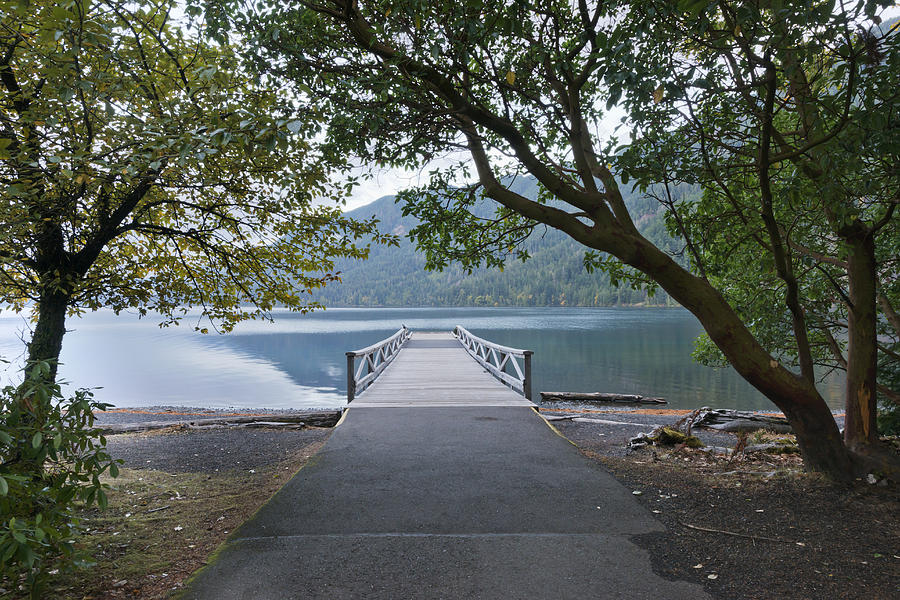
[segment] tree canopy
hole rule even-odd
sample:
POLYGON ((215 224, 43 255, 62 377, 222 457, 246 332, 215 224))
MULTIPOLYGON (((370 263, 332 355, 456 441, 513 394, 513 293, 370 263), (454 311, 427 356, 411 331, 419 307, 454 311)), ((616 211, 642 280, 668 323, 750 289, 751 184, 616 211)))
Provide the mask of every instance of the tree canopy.
POLYGON ((431 266, 499 264, 511 253, 524 257, 523 242, 536 223, 557 228, 588 248, 587 264, 658 285, 697 316, 723 357, 790 418, 808 465, 841 478, 852 472, 850 449, 865 453, 873 446, 874 367, 877 356, 872 252, 893 226, 895 118, 896 39, 872 29, 885 2, 746 3, 691 1, 675 3, 468 2, 445 3, 332 0, 321 2, 233 4, 210 19, 238 26, 248 43, 247 57, 259 72, 284 79, 328 114, 327 146, 375 163, 409 167, 424 164, 436 156, 469 155, 454 166, 433 171, 430 185, 403 195, 406 211, 424 222, 413 234, 431 266), (846 446, 816 386, 810 360, 813 334, 801 302, 797 272, 805 276, 810 255, 790 243, 846 260, 848 365, 848 421, 846 446), (617 175, 656 191, 666 204, 674 231, 697 232, 706 210, 716 223, 704 248, 690 235, 687 251, 695 260, 693 273, 640 234, 626 208, 617 175), (772 303, 796 351, 786 357, 732 291, 727 264, 745 255, 766 265, 757 282, 772 293, 757 304, 772 303), (729 230, 729 219, 763 243, 753 246, 725 246, 713 236, 729 230), (619 140, 605 136, 605 112, 622 102, 628 132, 619 140), (526 198, 507 185, 520 173, 531 173, 541 185, 537 200, 526 198), (703 185, 707 195, 697 204, 669 194, 679 180, 703 185), (470 210, 484 196, 497 202, 496 212, 487 218, 470 210), (798 206, 800 230, 833 244, 826 248, 794 232, 791 213, 798 206), (862 144, 863 153, 843 161, 842 154, 862 144), (860 84, 865 68, 881 73, 860 84), (732 208, 728 194, 738 194, 740 210, 732 208), (826 207, 831 213, 820 219, 815 212, 826 207), (801 369, 791 370, 793 355, 801 369), (827 183, 831 173, 841 184, 827 183))
POLYGON ((174 0, 157 0, 135 4, 112 1, 23 2, 4 2, 0 38, 0 178, 2 185, 0 248, 0 300, 16 310, 31 306, 39 318, 31 345, 31 360, 57 358, 65 310, 134 308, 142 315, 154 310, 167 322, 177 319, 187 306, 201 306, 205 316, 227 331, 237 320, 263 315, 276 304, 303 310, 314 306, 303 293, 336 278, 331 268, 334 257, 366 255, 354 239, 373 230, 373 223, 345 219, 335 201, 342 190, 329 184, 329 170, 342 164, 315 152, 304 140, 317 129, 317 115, 242 71, 233 45, 210 42, 194 20, 181 16, 174 0))

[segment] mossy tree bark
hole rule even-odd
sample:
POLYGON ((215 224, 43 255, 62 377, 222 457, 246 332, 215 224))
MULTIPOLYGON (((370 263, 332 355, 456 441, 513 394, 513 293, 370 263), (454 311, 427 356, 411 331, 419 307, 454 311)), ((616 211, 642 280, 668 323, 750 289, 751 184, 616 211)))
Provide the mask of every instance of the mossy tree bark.
POLYGON ((872 231, 862 228, 859 235, 849 240, 848 276, 849 284, 847 375, 846 388, 845 442, 851 449, 861 451, 878 442, 876 418, 877 407, 876 392, 877 380, 876 275, 875 247, 872 231))

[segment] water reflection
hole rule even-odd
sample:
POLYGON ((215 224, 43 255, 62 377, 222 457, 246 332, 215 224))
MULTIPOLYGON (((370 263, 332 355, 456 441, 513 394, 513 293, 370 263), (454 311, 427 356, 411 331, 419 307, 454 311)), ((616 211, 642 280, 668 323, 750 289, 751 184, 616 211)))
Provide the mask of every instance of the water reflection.
MULTIPOLYGON (((606 391, 667 397, 672 407, 691 408, 703 405, 750 409, 773 407, 730 369, 710 369, 694 364, 689 356, 694 338, 702 329, 688 312, 674 309, 489 308, 400 308, 396 309, 333 309, 307 315, 277 312, 275 323, 255 322, 241 324, 231 335, 198 335, 188 327, 159 329, 153 321, 101 312, 70 320, 70 332, 64 341, 61 374, 81 386, 103 386, 96 397, 123 406, 171 405, 225 407, 332 407, 341 405, 345 396, 345 351, 370 345, 394 332, 404 323, 413 330, 449 330, 458 323, 479 335, 506 345, 534 350, 534 390, 539 391, 606 391)), ((0 315, 0 354, 9 360, 19 355, 22 347, 17 333, 24 328, 21 317, 0 315)), ((842 383, 833 377, 820 386, 831 406, 840 407, 842 383)), ((15 368, 8 368, 6 379, 15 373, 15 368)))

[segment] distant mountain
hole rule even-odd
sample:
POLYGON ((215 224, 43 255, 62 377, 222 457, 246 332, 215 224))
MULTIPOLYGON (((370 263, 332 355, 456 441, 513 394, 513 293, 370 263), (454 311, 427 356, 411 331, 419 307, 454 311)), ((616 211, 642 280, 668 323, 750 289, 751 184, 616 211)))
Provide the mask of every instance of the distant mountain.
MULTIPOLYGON (((470 274, 454 264, 442 272, 429 272, 424 269, 425 259, 405 235, 419 223, 415 218, 402 215, 394 196, 386 196, 347 213, 356 218, 377 217, 381 230, 402 236, 399 247, 373 246, 368 261, 340 261, 335 268, 341 272, 342 282, 329 285, 315 293, 315 298, 328 306, 600 306, 645 304, 664 305, 673 303, 662 290, 651 299, 645 290, 633 290, 626 284, 613 288, 604 272, 587 273, 583 265, 585 247, 557 230, 537 228, 528 242, 531 258, 524 262, 511 259, 504 269, 480 269, 470 274)), ((679 251, 683 245, 669 236, 666 230, 663 211, 656 201, 636 194, 628 194, 625 201, 640 232, 662 248, 672 253, 679 251)), ((514 190, 529 198, 537 197, 537 184, 533 178, 523 178, 514 185, 514 190)))

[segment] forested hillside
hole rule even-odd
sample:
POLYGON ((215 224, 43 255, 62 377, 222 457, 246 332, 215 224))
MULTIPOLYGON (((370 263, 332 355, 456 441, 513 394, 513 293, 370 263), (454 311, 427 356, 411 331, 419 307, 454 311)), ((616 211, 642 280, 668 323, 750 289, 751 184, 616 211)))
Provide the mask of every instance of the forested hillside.
MULTIPOLYGON (((538 229, 527 242, 531 258, 523 263, 511 258, 504 269, 480 269, 468 275, 455 264, 442 272, 429 272, 424 269, 425 259, 405 235, 418 223, 413 217, 404 217, 393 196, 386 196, 347 214, 355 218, 377 217, 382 231, 401 235, 400 247, 373 246, 369 260, 341 261, 336 267, 341 273, 342 283, 334 283, 316 292, 315 298, 328 306, 422 306, 445 305, 504 306, 597 306, 647 304, 664 305, 671 303, 664 291, 659 291, 651 298, 644 289, 634 290, 625 282, 617 288, 611 285, 607 274, 597 271, 588 274, 583 265, 584 247, 557 230, 538 229)), ((679 252, 683 244, 668 235, 661 206, 654 200, 633 193, 627 202, 640 231, 652 241, 673 253, 679 252)), ((523 178, 513 186, 519 193, 534 198, 537 190, 534 178, 523 178)))

